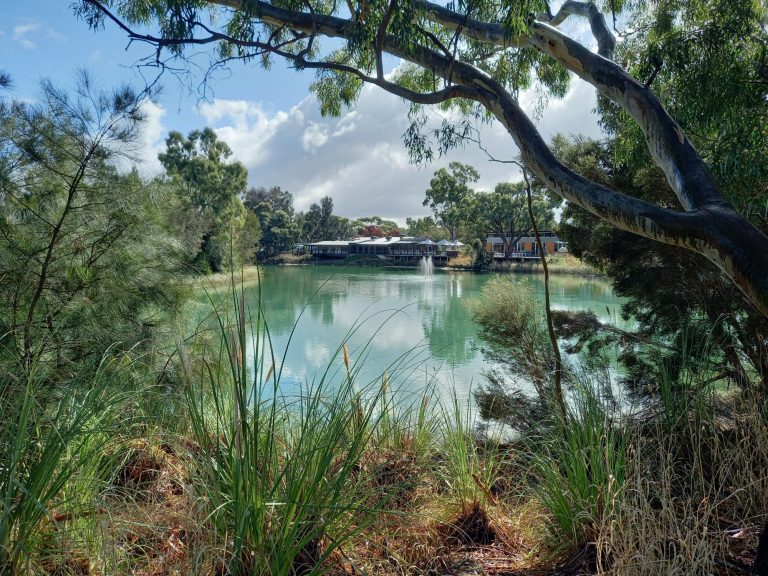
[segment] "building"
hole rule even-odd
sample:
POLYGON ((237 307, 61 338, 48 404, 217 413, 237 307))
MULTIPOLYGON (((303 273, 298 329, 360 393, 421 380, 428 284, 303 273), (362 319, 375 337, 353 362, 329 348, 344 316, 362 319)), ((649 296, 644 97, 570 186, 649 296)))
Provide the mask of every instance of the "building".
MULTIPOLYGON (((536 241, 536 237, 529 232, 516 238, 514 245, 508 247, 508 249, 505 254, 505 243, 503 237, 490 235, 486 238, 485 245, 486 252, 492 253, 494 258, 503 259, 525 259, 539 257, 538 245, 536 241)), ((543 231, 539 234, 546 254, 567 252, 567 243, 561 240, 554 231, 543 231)))
POLYGON ((465 244, 457 240, 441 240, 437 243, 438 245, 438 252, 447 254, 446 255, 450 258, 458 256, 465 244))
POLYGON ((305 249, 309 251, 309 253, 316 257, 335 258, 346 258, 349 254, 349 241, 335 240, 337 241, 322 241, 314 243, 305 244, 305 249))
POLYGON ((440 245, 427 238, 422 238, 398 236, 390 237, 360 237, 347 241, 323 241, 307 244, 306 248, 313 256, 321 258, 345 258, 349 256, 367 256, 383 260, 389 260, 402 263, 419 260, 423 257, 431 257, 438 260, 447 258, 444 251, 439 251, 440 245))

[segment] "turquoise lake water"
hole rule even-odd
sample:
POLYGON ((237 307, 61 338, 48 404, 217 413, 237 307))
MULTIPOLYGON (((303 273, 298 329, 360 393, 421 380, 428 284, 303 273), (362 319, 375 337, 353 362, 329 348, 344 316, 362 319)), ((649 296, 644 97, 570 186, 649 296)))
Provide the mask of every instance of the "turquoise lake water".
MULTIPOLYGON (((380 380, 386 371, 391 388, 402 394, 420 393, 428 383, 445 394, 455 390, 459 398, 467 398, 472 387, 483 382, 483 371, 490 367, 483 357, 480 341, 467 309, 467 301, 478 296, 482 287, 492 276, 485 274, 436 270, 430 278, 416 269, 356 268, 311 266, 264 267, 261 271, 261 282, 248 285, 246 295, 250 310, 256 310, 260 300, 269 330, 272 349, 278 369, 282 366, 281 389, 286 393, 305 384, 344 377, 345 369, 340 351, 342 344, 347 343, 357 383, 361 386, 380 380)), ((620 316, 620 299, 614 295, 608 282, 603 278, 557 275, 550 279, 553 308, 592 309, 600 319, 616 321, 620 316)), ((516 275, 530 290, 531 298, 543 299, 543 277, 539 275, 516 275)), ((251 341, 249 355, 253 357, 257 345, 251 341)))

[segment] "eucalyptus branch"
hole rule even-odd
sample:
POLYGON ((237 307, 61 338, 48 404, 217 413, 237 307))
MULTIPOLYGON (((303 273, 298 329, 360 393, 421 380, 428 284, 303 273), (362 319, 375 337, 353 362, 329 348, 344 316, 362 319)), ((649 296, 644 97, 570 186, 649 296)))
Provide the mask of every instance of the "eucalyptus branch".
POLYGON ((590 24, 591 30, 594 37, 598 43, 598 54, 609 60, 613 60, 616 40, 605 21, 604 15, 602 13, 593 1, 585 1, 567 0, 555 15, 541 14, 537 17, 540 21, 548 23, 553 26, 558 26, 571 15, 587 18, 590 24))
POLYGON ((563 423, 566 422, 567 413, 562 388, 562 374, 563 368, 561 355, 557 337, 555 333, 552 315, 549 285, 549 272, 545 252, 532 206, 532 193, 531 186, 525 166, 521 166, 527 197, 527 203, 529 216, 536 240, 544 273, 545 308, 547 329, 555 360, 554 381, 554 388, 555 402, 559 410, 563 423))
MULTIPOLYGON (((672 210, 622 193, 594 182, 571 170, 557 159, 532 122, 502 82, 469 63, 398 36, 385 34, 380 40, 381 50, 419 66, 445 81, 447 88, 429 93, 421 93, 369 75, 367 71, 351 65, 322 61, 313 61, 260 42, 246 42, 223 35, 217 37, 177 39, 159 39, 139 34, 134 37, 162 46, 192 45, 218 40, 233 41, 288 58, 299 67, 332 70, 352 74, 364 81, 419 104, 435 104, 454 98, 467 98, 479 103, 501 122, 519 148, 524 163, 549 189, 620 229, 702 254, 719 267, 745 294, 763 314, 768 315, 768 238, 735 210, 719 190, 706 165, 680 127, 670 116, 653 93, 611 60, 597 54, 546 23, 532 19, 525 34, 510 37, 506 28, 499 23, 479 21, 426 0, 412 0, 412 6, 432 22, 465 38, 502 47, 529 47, 549 56, 597 88, 602 94, 622 107, 636 120, 646 137, 650 153, 663 171, 683 210, 672 210)), ((297 32, 352 41, 360 36, 361 24, 355 20, 328 15, 316 15, 257 0, 248 0, 247 8, 261 24, 286 27, 297 32)), ((568 3, 569 8, 549 21, 556 23, 567 11, 586 10, 595 31, 599 27, 591 4, 568 3)), ((215 4, 237 10, 246 9, 245 0, 213 0, 215 4)), ((98 0, 81 0, 94 6, 104 8, 98 0)))
POLYGON ((384 79, 383 64, 383 59, 382 59, 384 39, 395 9, 397 6, 397 0, 390 0, 389 4, 377 32, 376 39, 375 53, 376 63, 376 68, 377 78, 384 79))

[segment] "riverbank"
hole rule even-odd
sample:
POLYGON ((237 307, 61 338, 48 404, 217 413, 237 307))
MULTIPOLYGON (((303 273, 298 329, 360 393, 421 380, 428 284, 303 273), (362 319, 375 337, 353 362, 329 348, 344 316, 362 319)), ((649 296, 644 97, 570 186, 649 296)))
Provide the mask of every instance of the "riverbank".
MULTIPOLYGON (((313 282, 295 284, 264 274, 260 297, 263 308, 234 286, 229 303, 189 334, 182 332, 172 353, 156 348, 120 352, 71 381, 16 380, 7 384, 0 410, 0 468, 0 487, 14 506, 3 509, 0 573, 53 575, 226 575, 540 576, 544 574, 632 576, 747 573, 758 562, 761 527, 768 519, 768 431, 759 402, 742 394, 711 394, 711 373, 690 367, 684 391, 671 386, 663 365, 648 376, 664 393, 643 412, 621 413, 601 386, 601 373, 570 372, 568 412, 563 419, 540 407, 525 413, 530 425, 502 444, 495 421, 510 422, 510 399, 501 395, 487 406, 485 426, 479 429, 471 402, 434 384, 407 391, 407 383, 420 379, 420 365, 387 363, 373 378, 362 369, 381 355, 360 347, 332 333, 334 307, 355 317, 345 284, 338 285, 309 314, 321 322, 322 343, 334 346, 322 370, 296 380, 297 367, 274 357, 266 335, 291 331, 295 315, 261 316, 279 296, 305 301, 301 288, 313 293, 313 282)), ((348 282, 364 281, 372 302, 407 285, 440 293, 470 294, 460 282, 484 278, 445 274, 446 283, 379 271, 378 283, 360 270, 348 282)), ((400 326, 396 342, 423 324, 421 318, 400 326)), ((311 270, 284 268, 280 275, 305 276, 311 270)), ((438 320, 437 337, 456 330, 438 320)), ((445 343, 437 339, 429 350, 442 351, 445 343)), ((297 334, 292 346, 307 349, 297 334)))
MULTIPOLYGON (((501 273, 543 274, 543 267, 540 261, 532 261, 520 262, 495 260, 479 270, 474 267, 472 256, 463 256, 449 260, 446 269, 455 270, 501 273)), ((601 272, 584 263, 579 259, 570 255, 558 255, 547 256, 548 271, 553 274, 567 274, 581 276, 605 277, 601 272)))
MULTIPOLYGON (((125 394, 125 375, 135 382, 138 365, 129 362, 114 368, 111 380, 98 382, 109 401, 99 406, 74 405, 69 416, 98 418, 99 430, 82 429, 80 439, 64 436, 81 449, 61 456, 70 474, 40 520, 10 533, 11 544, 24 552, 13 559, 23 563, 2 574, 78 575, 265 574, 280 576, 315 575, 371 575, 540 576, 544 574, 633 576, 748 573, 756 559, 761 526, 767 519, 765 501, 768 435, 757 405, 708 404, 697 397, 685 411, 660 418, 619 419, 594 388, 577 387, 565 422, 542 415, 539 428, 502 445, 476 431, 468 407, 428 391, 408 405, 394 404, 386 373, 379 382, 360 387, 354 379, 354 359, 345 351, 333 362, 349 378, 336 387, 324 380, 307 386, 301 396, 285 400, 272 394, 274 371, 263 367, 250 408, 243 410, 255 389, 239 368, 249 362, 246 349, 237 346, 239 327, 222 336, 233 357, 190 345, 179 350, 175 386, 140 385, 125 394)), ((10 462, 29 468, 16 503, 21 510, 36 506, 36 453, 23 452, 10 462)), ((43 437, 40 447, 48 451, 58 439, 43 437)), ((56 421, 57 430, 69 430, 64 419, 56 421)))

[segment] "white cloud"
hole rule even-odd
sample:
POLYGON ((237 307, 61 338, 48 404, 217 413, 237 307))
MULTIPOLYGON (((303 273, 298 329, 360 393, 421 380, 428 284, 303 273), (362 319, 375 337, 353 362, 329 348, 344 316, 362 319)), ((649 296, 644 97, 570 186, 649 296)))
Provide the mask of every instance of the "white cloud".
POLYGON ((131 162, 125 163, 121 162, 119 166, 128 168, 124 164, 136 165, 140 173, 147 178, 162 174, 163 168, 158 159, 158 154, 165 149, 165 138, 169 131, 164 122, 166 112, 165 108, 151 101, 147 100, 141 105, 146 117, 145 121, 141 127, 141 132, 137 141, 130 152, 131 162))
POLYGON ((286 111, 279 111, 272 113, 265 111, 260 103, 241 100, 216 100, 200 106, 200 112, 208 124, 218 126, 216 130, 219 137, 228 143, 235 152, 239 160, 249 167, 263 164, 270 161, 275 151, 270 143, 277 134, 289 129, 295 130, 302 127, 304 123, 303 111, 296 107, 286 111), (223 119, 227 122, 222 124, 223 119))
POLYGON ((58 32, 51 28, 48 28, 45 33, 45 37, 56 42, 61 43, 66 41, 66 37, 62 34, 58 32))
POLYGON ((37 20, 30 19, 25 20, 13 27, 13 40, 24 48, 29 50, 37 48, 40 37, 59 43, 66 41, 66 37, 50 27, 45 27, 37 20))
MULTIPOLYGON (((490 161, 486 154, 474 144, 455 150, 425 166, 411 165, 401 137, 408 127, 408 105, 400 99, 374 87, 365 86, 355 109, 338 118, 322 118, 315 97, 309 96, 289 110, 267 111, 260 103, 241 100, 217 100, 200 108, 202 116, 232 148, 236 158, 244 163, 249 171, 249 184, 259 186, 278 185, 292 192, 299 210, 306 210, 310 204, 327 195, 333 197, 335 212, 350 217, 374 214, 403 221, 405 217, 428 214, 421 203, 434 171, 454 160, 475 165, 482 177, 476 188, 490 190, 499 182, 520 179, 516 166, 490 161)), ((595 106, 594 88, 575 79, 574 85, 563 100, 551 100, 537 124, 540 132, 546 139, 558 132, 599 136, 599 129, 592 110, 595 106)), ((481 133, 482 144, 494 158, 502 160, 516 158, 517 150, 510 136, 498 122, 483 126, 481 133)), ((524 94, 520 103, 530 115, 535 104, 535 94, 524 94)))
POLYGON ((36 32, 40 29, 40 23, 33 21, 27 21, 15 26, 13 30, 13 39, 25 49, 34 49, 38 45, 27 37, 36 32))
POLYGON ((328 125, 314 122, 310 122, 303 134, 301 139, 304 150, 308 152, 313 152, 324 145, 329 140, 328 129, 328 125))

